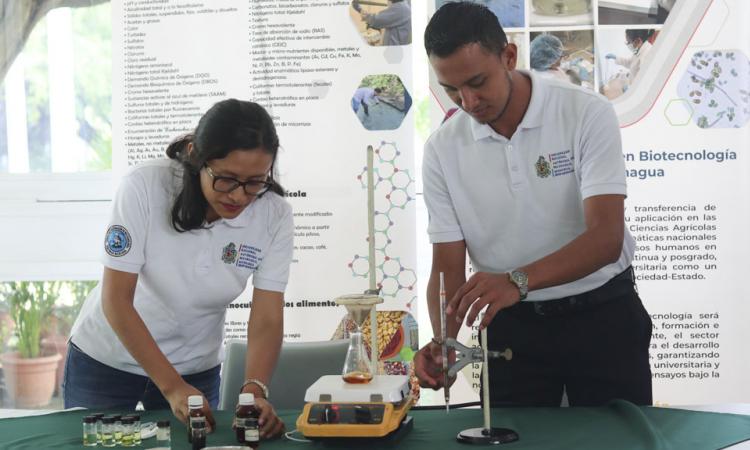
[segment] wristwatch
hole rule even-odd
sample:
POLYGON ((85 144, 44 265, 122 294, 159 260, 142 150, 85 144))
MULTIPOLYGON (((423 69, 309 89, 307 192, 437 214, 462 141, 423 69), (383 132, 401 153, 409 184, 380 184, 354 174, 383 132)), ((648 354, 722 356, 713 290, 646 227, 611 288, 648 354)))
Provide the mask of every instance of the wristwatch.
POLYGON ((527 297, 528 291, 528 275, 524 272, 520 270, 516 269, 508 273, 509 280, 518 288, 520 295, 520 301, 524 301, 527 297))

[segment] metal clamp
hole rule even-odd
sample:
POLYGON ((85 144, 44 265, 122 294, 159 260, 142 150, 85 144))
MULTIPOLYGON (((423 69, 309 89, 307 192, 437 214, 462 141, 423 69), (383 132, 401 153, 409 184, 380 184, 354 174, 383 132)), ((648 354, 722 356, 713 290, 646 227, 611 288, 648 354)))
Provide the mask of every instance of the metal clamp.
MULTIPOLYGON (((456 359, 447 372, 449 377, 455 377, 458 372, 466 366, 472 363, 480 363, 484 361, 483 351, 481 347, 469 347, 459 342, 454 338, 448 338, 445 342, 446 348, 455 350, 456 354, 456 359)), ((494 359, 503 358, 509 362, 512 358, 513 354, 511 348, 507 348, 503 351, 488 351, 487 354, 488 359, 494 359)))

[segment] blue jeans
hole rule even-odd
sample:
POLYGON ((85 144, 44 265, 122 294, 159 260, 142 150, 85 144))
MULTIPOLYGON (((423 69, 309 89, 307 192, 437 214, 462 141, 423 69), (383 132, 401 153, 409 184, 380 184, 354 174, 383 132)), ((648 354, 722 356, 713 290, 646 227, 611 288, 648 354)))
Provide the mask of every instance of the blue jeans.
MULTIPOLYGON (((79 407, 103 410, 134 410, 138 402, 142 402, 145 410, 170 409, 170 405, 158 388, 149 377, 133 374, 110 367, 90 357, 69 341, 69 349, 66 361, 63 384, 64 408, 79 407)), ((186 382, 202 392, 213 411, 219 406, 220 365, 211 369, 182 377, 186 382)))

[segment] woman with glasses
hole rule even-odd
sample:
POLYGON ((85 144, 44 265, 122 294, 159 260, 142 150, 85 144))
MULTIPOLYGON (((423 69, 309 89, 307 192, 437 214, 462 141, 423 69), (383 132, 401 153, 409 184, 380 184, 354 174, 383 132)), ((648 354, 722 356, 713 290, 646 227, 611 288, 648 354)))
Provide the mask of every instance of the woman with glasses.
POLYGON ((291 207, 283 197, 283 190, 273 177, 279 142, 271 117, 259 104, 231 99, 217 103, 204 114, 194 132, 168 145, 166 159, 145 162, 133 168, 123 179, 115 200, 101 255, 104 267, 101 283, 90 294, 72 330, 64 381, 65 408, 79 406, 101 410, 132 410, 140 400, 147 410, 171 408, 176 417, 184 422, 188 413, 188 395, 202 395, 209 422, 213 425, 210 411, 218 406, 220 376, 226 307, 244 291, 250 277, 253 281, 252 307, 247 326, 246 380, 241 391, 254 394, 261 411, 261 437, 275 436, 284 428, 267 399, 269 381, 279 353, 283 334, 283 299, 292 256, 294 230, 291 207))

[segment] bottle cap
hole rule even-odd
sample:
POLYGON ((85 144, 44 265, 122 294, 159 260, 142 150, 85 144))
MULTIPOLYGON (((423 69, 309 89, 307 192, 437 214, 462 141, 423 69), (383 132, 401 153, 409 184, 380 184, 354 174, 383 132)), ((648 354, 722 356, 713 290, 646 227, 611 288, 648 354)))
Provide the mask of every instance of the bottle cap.
POLYGON ((140 421, 140 415, 138 414, 130 414, 129 417, 131 417, 135 420, 133 421, 140 421))
POLYGON ((192 395, 188 397, 188 406, 191 408, 199 408, 203 406, 203 397, 199 395, 192 395))
POLYGON ((157 421, 157 427, 161 428, 165 428, 170 426, 170 421, 168 420, 161 420, 157 421))
POLYGON ((104 416, 104 413, 95 413, 91 415, 94 416, 97 420, 101 420, 104 416))
POLYGON ((127 416, 122 418, 122 424, 125 425, 132 425, 134 422, 134 418, 130 416, 127 416))
POLYGON ((111 416, 105 416, 102 418, 102 422, 105 424, 112 424, 115 422, 115 418, 111 416))
POLYGON ((250 393, 243 393, 239 395, 239 404, 242 405, 254 405, 255 403, 254 398, 254 394, 250 393))
POLYGON ((88 415, 83 418, 83 422, 86 423, 94 423, 98 420, 97 419, 94 415, 88 415))
POLYGON ((123 416, 120 415, 112 415, 111 417, 113 418, 115 422, 120 421, 121 421, 121 417, 123 416))

